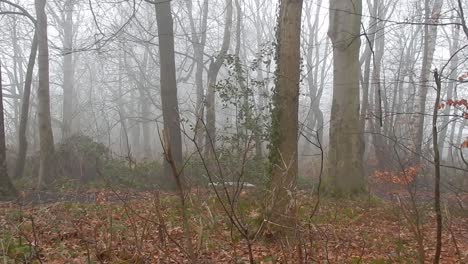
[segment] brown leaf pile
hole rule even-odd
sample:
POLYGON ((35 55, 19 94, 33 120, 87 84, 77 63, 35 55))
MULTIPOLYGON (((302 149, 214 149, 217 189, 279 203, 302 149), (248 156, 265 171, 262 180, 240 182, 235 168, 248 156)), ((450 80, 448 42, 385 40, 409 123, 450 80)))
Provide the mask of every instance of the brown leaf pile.
MULTIPOLYGON (((183 241, 183 233, 177 198, 170 194, 139 193, 132 199, 123 199, 124 195, 103 191, 98 194, 93 203, 60 202, 37 205, 0 204, 0 257, 7 263, 189 263, 183 241)), ((301 206, 298 213, 300 220, 296 241, 287 243, 283 240, 265 235, 251 238, 255 263, 300 263, 299 258, 308 263, 416 263, 418 256, 415 234, 410 229, 412 219, 404 216, 404 209, 392 202, 340 201, 324 199, 318 212, 310 219, 310 213, 314 203, 313 198, 305 194, 301 199, 301 206)), ((233 227, 213 195, 209 192, 190 196, 191 234, 193 244, 200 263, 249 263, 248 248, 245 240, 233 227)), ((462 209, 446 210, 444 222, 442 263, 468 263, 468 217, 462 209)), ((261 211, 254 197, 244 195, 238 205, 238 215, 253 232, 263 223, 261 211)), ((431 209, 426 208, 420 217, 424 238, 426 261, 432 261, 435 235, 435 222, 431 209)), ((408 210, 405 215, 412 215, 408 210)))

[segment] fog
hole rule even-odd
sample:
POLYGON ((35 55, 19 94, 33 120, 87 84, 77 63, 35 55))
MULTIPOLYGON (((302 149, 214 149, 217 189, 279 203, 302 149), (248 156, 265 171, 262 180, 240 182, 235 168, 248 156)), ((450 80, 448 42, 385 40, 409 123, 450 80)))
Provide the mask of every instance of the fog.
MULTIPOLYGON (((442 192, 465 193, 468 189, 468 63, 468 28, 465 21, 468 5, 460 0, 348 0, 287 0, 281 1, 253 0, 0 0, 0 59, 3 99, 6 177, 12 188, 21 191, 107 188, 176 191, 182 198, 194 188, 248 186, 270 191, 274 197, 287 197, 285 186, 320 194, 320 190, 330 194, 374 193, 380 197, 388 197, 385 184, 398 182, 428 190, 442 183, 442 192)), ((272 207, 285 211, 286 204, 273 202, 272 207)))

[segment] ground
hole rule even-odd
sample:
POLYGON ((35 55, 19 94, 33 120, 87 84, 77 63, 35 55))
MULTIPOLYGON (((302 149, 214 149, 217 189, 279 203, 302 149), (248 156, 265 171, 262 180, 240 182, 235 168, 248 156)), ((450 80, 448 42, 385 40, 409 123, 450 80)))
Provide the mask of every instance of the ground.
MULTIPOLYGON (((95 190, 93 191, 56 194, 46 193, 23 193, 20 201, 0 204, 0 263, 187 263, 177 196, 169 193, 95 190)), ((417 263, 418 249, 414 227, 420 227, 427 262, 432 262, 435 237, 435 223, 430 204, 421 203, 418 208, 420 218, 416 218, 407 198, 395 199, 380 199, 372 196, 351 200, 338 200, 322 197, 318 211, 312 214, 317 197, 304 191, 298 197, 298 213, 300 221, 297 228, 302 254, 298 254, 297 247, 286 244, 270 231, 268 221, 263 220, 261 194, 254 191, 247 191, 240 194, 235 215, 248 231, 255 263, 299 263, 299 257, 308 263, 417 263), (420 220, 421 225, 415 225, 416 219, 420 220)), ((207 190, 194 190, 188 197, 191 233, 193 244, 200 263, 249 263, 247 241, 232 225, 216 195, 207 190)), ((444 222, 442 263, 468 263, 468 216, 466 211, 456 205, 444 208, 444 222)))

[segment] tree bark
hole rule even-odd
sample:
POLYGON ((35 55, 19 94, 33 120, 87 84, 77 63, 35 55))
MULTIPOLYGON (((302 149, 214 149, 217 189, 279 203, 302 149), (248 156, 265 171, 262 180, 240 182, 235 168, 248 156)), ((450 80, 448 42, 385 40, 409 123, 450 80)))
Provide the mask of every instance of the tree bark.
MULTIPOLYGON (((160 71, 161 99, 165 134, 169 136, 168 141, 174 161, 178 171, 180 172, 183 160, 179 110, 176 77, 173 26, 173 20, 171 10, 171 5, 169 1, 162 0, 158 0, 155 5, 159 39, 160 71)), ((165 176, 171 183, 172 188, 176 188, 170 164, 166 161, 165 166, 165 176)))
POLYGON ((174 42, 173 21, 171 9, 171 2, 166 0, 157 0, 155 3, 159 40, 160 70, 161 99, 164 124, 164 151, 166 156, 165 163, 165 175, 167 179, 171 181, 172 185, 177 188, 181 202, 185 244, 188 256, 191 263, 196 263, 196 259, 194 253, 191 239, 187 208, 185 204, 185 199, 186 185, 182 170, 183 161, 182 152, 182 146, 178 100, 176 77, 174 42))
POLYGON ((1 64, 0 65, 0 200, 4 200, 13 198, 18 194, 12 183, 8 175, 7 165, 6 160, 6 151, 5 134, 4 117, 3 94, 1 64))
POLYGON ((35 0, 35 4, 37 19, 37 23, 36 27, 38 39, 38 66, 39 84, 37 93, 38 103, 38 121, 39 129, 40 151, 40 165, 38 179, 38 187, 43 188, 54 179, 55 173, 54 162, 54 152, 55 152, 53 135, 51 123, 50 102, 49 79, 49 55, 47 29, 47 17, 45 10, 46 0, 35 0))
POLYGON ((328 157, 328 189, 335 196, 348 196, 364 191, 363 165, 363 151, 362 132, 360 122, 359 78, 360 74, 359 56, 360 42, 360 30, 362 6, 361 0, 344 1, 336 0, 330 0, 330 24, 328 33, 333 45, 333 66, 334 70, 333 85, 333 97, 330 124, 330 141, 328 157))
POLYGON ((73 29, 73 11, 75 0, 66 0, 64 5, 65 19, 63 22, 63 69, 63 105, 62 136, 62 140, 69 138, 73 134, 72 127, 74 115, 74 84, 73 39, 74 34, 73 29))
POLYGON ((436 98, 435 103, 433 109, 432 130, 434 157, 435 182, 434 187, 434 207, 436 215, 436 221, 437 225, 436 232, 436 249, 433 263, 438 264, 440 261, 442 245, 442 217, 440 199, 440 185, 441 175, 440 164, 441 162, 439 149, 438 132, 437 124, 438 114, 441 97, 441 79, 437 70, 434 73, 434 77, 436 84, 436 98))
POLYGON ((34 36, 32 42, 30 54, 27 69, 25 82, 23 92, 20 121, 19 127, 18 140, 19 144, 18 151, 18 157, 16 162, 15 171, 15 178, 19 178, 23 176, 25 163, 27 152, 28 144, 26 135, 27 131, 29 115, 30 102, 32 81, 35 62, 36 60, 38 46, 37 31, 35 31, 34 36))
POLYGON ((270 153, 271 171, 271 219, 280 225, 288 227, 283 232, 290 233, 295 224, 296 209, 294 203, 294 194, 296 190, 296 186, 298 169, 298 118, 300 75, 300 40, 301 30, 302 0, 282 0, 280 3, 280 10, 277 37, 277 77, 274 97, 273 100, 274 108, 272 114, 272 124, 270 153))

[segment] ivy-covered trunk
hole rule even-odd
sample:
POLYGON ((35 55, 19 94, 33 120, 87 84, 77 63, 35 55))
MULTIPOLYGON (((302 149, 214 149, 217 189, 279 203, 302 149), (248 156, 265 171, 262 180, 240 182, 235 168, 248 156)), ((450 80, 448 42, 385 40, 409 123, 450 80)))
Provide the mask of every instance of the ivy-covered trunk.
POLYGON ((301 19, 303 0, 281 0, 277 37, 277 77, 274 98, 274 107, 272 115, 272 124, 270 153, 271 171, 271 201, 269 201, 271 220, 280 226, 286 226, 286 228, 281 228, 282 231, 291 234, 295 226, 295 207, 294 194, 296 190, 296 186, 298 169, 298 114, 299 98, 300 76, 300 47, 301 19))

